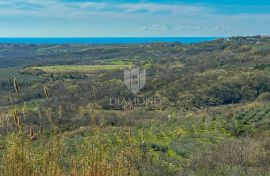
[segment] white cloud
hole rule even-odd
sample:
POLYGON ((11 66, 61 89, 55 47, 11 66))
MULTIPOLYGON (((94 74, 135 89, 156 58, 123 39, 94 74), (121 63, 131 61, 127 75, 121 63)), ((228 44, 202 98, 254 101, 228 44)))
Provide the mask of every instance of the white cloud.
POLYGON ((8 1, 0 0, 0 15, 12 15, 15 11, 15 15, 20 13, 24 15, 30 15, 26 12, 32 11, 33 15, 39 15, 44 16, 41 14, 45 11, 46 12, 51 12, 45 15, 52 16, 59 13, 63 16, 67 16, 70 14, 74 15, 84 13, 90 14, 88 13, 117 14, 127 14, 141 12, 145 14, 157 14, 160 12, 166 12, 173 15, 186 15, 191 13, 193 14, 198 14, 203 12, 207 12, 207 8, 200 6, 182 5, 178 4, 178 5, 174 4, 170 5, 166 4, 150 3, 116 3, 94 2, 70 2, 47 0, 48 1, 38 0, 14 0, 8 1), (20 8, 23 6, 27 6, 28 4, 28 9, 20 8), (36 7, 40 7, 39 11, 34 11, 36 7), (71 13, 66 14, 65 11, 69 11, 71 13))
POLYGON ((177 29, 185 31, 194 30, 206 30, 210 28, 207 26, 194 25, 192 26, 183 26, 179 25, 181 26, 177 26, 177 29))
POLYGON ((142 29, 144 31, 161 31, 159 32, 166 31, 170 31, 171 29, 170 25, 168 23, 164 23, 164 24, 159 25, 161 24, 155 24, 147 26, 143 26, 142 29))
POLYGON ((230 29, 230 26, 225 25, 221 24, 222 25, 217 25, 213 26, 212 24, 212 26, 200 25, 182 26, 182 25, 177 26, 177 29, 184 31, 190 31, 190 30, 194 31, 198 31, 213 30, 226 30, 230 29))

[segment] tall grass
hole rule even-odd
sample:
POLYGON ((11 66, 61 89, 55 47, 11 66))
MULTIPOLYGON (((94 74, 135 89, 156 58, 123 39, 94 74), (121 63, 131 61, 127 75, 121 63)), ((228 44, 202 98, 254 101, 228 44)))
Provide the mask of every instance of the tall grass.
MULTIPOLYGON (((53 176, 64 176, 68 175, 79 176, 108 176, 115 175, 124 176, 128 175, 133 176, 139 173, 138 169, 134 163, 140 159, 135 156, 140 156, 140 151, 130 145, 126 145, 120 141, 115 145, 113 140, 108 143, 109 138, 106 136, 98 136, 82 138, 81 141, 69 141, 69 140, 59 136, 53 136, 44 140, 39 140, 33 141, 21 134, 16 134, 14 133, 7 136, 5 142, 5 151, 1 160, 0 175, 7 176, 13 175, 24 176, 40 175, 53 176)), ((30 131, 30 137, 33 137, 33 131, 30 131)))
MULTIPOLYGON (((13 123, 17 130, 8 133, 1 144, 0 157, 0 175, 3 176, 37 176, 64 176, 68 175, 77 176, 109 176, 113 175, 122 176, 131 175, 129 176, 138 175, 138 167, 135 163, 140 160, 141 152, 133 143, 128 143, 122 139, 117 135, 102 135, 99 127, 92 130, 92 136, 81 138, 78 137, 79 141, 71 140, 63 135, 55 133, 55 131, 48 136, 44 135, 44 129, 38 132, 31 125, 29 128, 23 127, 21 116, 26 117, 26 107, 25 103, 20 113, 20 109, 15 106, 12 111, 13 123)), ((53 121, 49 108, 45 110, 45 115, 50 125, 55 129, 57 128, 53 121)), ((19 96, 19 85, 16 79, 14 79, 14 87, 16 96, 19 96)), ((49 102, 49 89, 44 85, 44 94, 49 102)), ((131 139, 131 133, 124 132, 120 134, 127 135, 123 138, 131 139)), ((60 105, 59 110, 59 119, 62 115, 62 108, 60 105)), ((43 120, 43 116, 39 110, 39 114, 43 120)), ((96 116, 94 112, 93 116, 96 116)))

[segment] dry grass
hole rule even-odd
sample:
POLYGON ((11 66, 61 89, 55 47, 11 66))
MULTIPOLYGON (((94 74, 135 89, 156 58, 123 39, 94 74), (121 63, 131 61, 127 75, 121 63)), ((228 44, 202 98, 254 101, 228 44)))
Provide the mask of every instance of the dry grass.
MULTIPOLYGON (((138 175, 138 171, 133 161, 138 160, 137 156, 141 156, 140 151, 131 145, 126 145, 118 138, 119 142, 117 146, 114 146, 108 143, 104 144, 105 136, 95 136, 92 138, 85 138, 84 141, 73 146, 66 142, 64 137, 54 136, 48 139, 44 138, 38 141, 28 140, 23 134, 11 134, 6 139, 6 149, 1 160, 0 175, 7 176, 13 175, 24 176, 37 176, 35 175, 44 176, 63 176, 67 175, 78 176, 112 176, 110 175, 125 176, 127 175, 132 176, 138 175)), ((34 137, 34 132, 30 129, 30 137, 34 137)))

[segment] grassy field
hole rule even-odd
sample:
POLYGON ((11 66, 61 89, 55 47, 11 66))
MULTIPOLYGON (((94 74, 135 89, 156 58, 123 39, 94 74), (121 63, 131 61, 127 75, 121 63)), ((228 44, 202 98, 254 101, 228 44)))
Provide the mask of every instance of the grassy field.
POLYGON ((25 71, 35 71, 40 70, 49 73, 62 73, 75 72, 92 73, 97 71, 110 70, 119 70, 132 67, 132 65, 59 65, 55 66, 48 66, 30 67, 25 69, 25 71))

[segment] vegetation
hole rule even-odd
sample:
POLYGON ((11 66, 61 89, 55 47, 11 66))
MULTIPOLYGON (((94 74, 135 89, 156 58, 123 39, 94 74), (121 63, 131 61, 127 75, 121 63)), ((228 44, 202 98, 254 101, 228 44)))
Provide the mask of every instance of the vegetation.
POLYGON ((54 176, 75 175, 93 176, 128 175, 168 176, 183 175, 270 175, 270 72, 268 68, 270 64, 269 37, 255 36, 251 37, 235 37, 196 44, 164 43, 122 45, 45 45, 0 44, 0 175, 50 175, 54 176), (136 66, 146 70, 146 84, 137 95, 130 92, 124 82, 124 69, 130 69, 136 66), (118 102, 112 104, 112 99, 118 102))
POLYGON ((76 66, 72 65, 68 65, 64 66, 63 65, 59 66, 47 66, 33 67, 25 68, 24 71, 29 72, 35 72, 39 71, 47 73, 63 73, 72 72, 89 73, 94 73, 98 71, 113 70, 121 70, 125 68, 131 68, 131 65, 80 65, 76 66))

